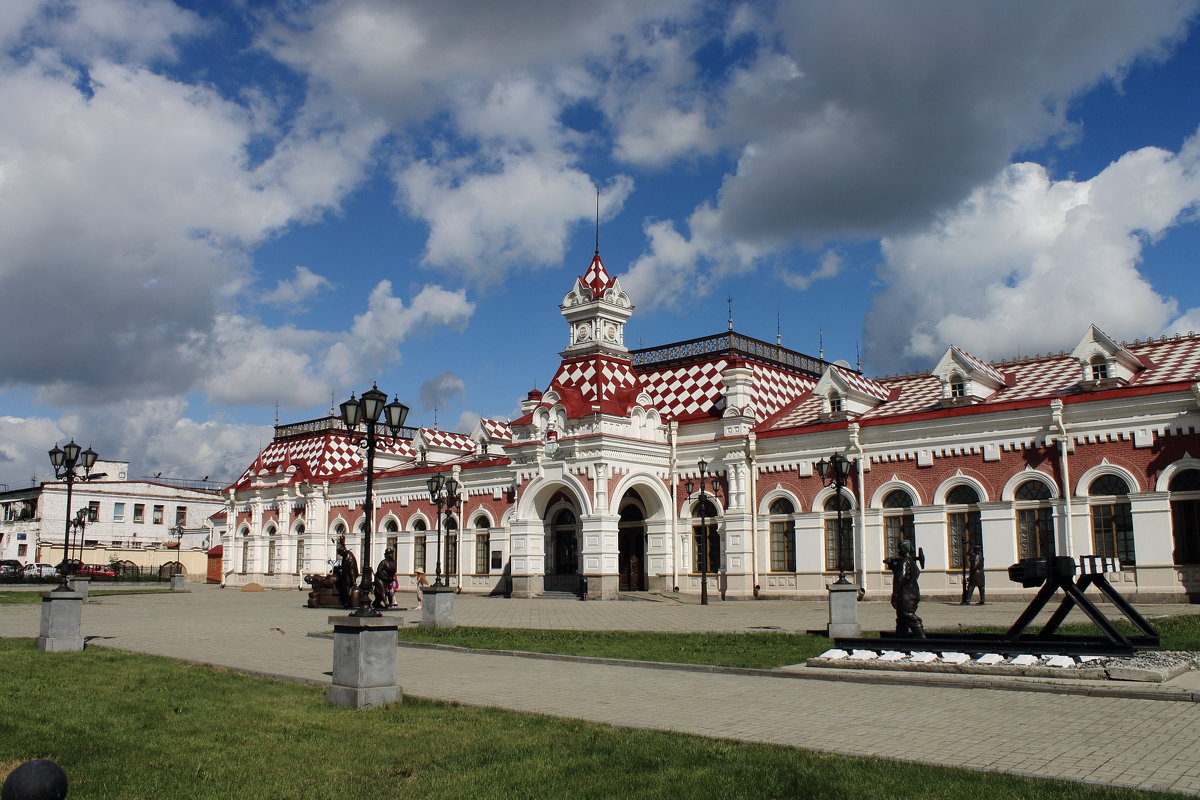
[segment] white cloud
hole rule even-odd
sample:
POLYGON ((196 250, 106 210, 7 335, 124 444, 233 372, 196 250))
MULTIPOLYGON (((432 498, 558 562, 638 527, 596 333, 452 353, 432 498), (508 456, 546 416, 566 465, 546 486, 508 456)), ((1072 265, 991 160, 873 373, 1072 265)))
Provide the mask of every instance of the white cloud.
POLYGON ((830 248, 821 255, 817 268, 805 274, 798 274, 786 272, 782 276, 785 284, 791 288, 800 291, 807 290, 815 281, 831 279, 837 277, 843 269, 846 255, 844 251, 839 248, 830 248))
POLYGON ((465 397, 465 383, 457 374, 447 371, 421 384, 418 394, 420 406, 422 410, 444 410, 450 402, 465 397))
POLYGON ((384 280, 379 282, 370 295, 367 311, 355 317, 351 332, 355 340, 350 349, 359 351, 372 363, 378 365, 394 361, 397 356, 397 345, 413 333, 422 331, 434 326, 445 326, 461 330, 474 312, 475 304, 467 300, 464 291, 449 291, 437 286, 425 285, 407 306, 402 299, 393 295, 391 281, 384 280))
POLYGON ((1159 334, 1178 316, 1175 300, 1158 292, 1138 270, 1144 247, 1195 210, 1200 200, 1200 140, 1193 135, 1176 155, 1151 147, 1128 153, 1088 181, 1052 181, 1037 164, 1014 164, 923 233, 884 239, 880 276, 887 286, 875 298, 867 321, 866 342, 868 362, 887 366, 928 368, 950 343, 983 357, 992 358, 1062 347, 1062 343, 1075 341, 1092 322, 1120 340, 1159 334))
POLYGON ((263 295, 262 301, 270 305, 285 307, 291 307, 295 310, 322 290, 332 288, 333 284, 326 278, 313 272, 303 265, 296 265, 293 279, 287 280, 281 279, 272 290, 263 295))
MULTIPOLYGON (((426 160, 410 165, 397 176, 405 205, 413 215, 423 218, 430 228, 424 262, 457 272, 478 283, 493 283, 503 280, 508 270, 560 265, 573 224, 593 219, 595 208, 594 182, 581 170, 560 167, 533 156, 513 156, 505 159, 499 171, 479 173, 460 165, 435 164, 426 160)), ((605 215, 620 207, 632 189, 632 182, 622 175, 602 191, 601 202, 605 215)))

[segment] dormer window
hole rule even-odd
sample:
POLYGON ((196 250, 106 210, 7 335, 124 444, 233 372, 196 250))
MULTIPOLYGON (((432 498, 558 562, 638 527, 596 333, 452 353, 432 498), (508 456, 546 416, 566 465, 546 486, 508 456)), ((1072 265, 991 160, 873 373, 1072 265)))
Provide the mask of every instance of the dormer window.
POLYGON ((962 375, 958 373, 952 373, 949 378, 950 397, 956 399, 966 397, 966 383, 962 375))
POLYGON ((1096 381, 1105 380, 1109 377, 1108 363, 1104 356, 1100 354, 1096 354, 1089 361, 1090 367, 1091 379, 1096 381))
POLYGON ((829 409, 830 413, 841 413, 844 409, 843 401, 841 395, 836 390, 829 393, 829 409))

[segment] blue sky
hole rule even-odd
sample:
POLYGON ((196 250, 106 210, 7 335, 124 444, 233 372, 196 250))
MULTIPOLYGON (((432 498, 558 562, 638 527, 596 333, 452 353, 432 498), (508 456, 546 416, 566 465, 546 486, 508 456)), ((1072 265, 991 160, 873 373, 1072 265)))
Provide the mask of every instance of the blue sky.
POLYGON ((529 388, 545 388, 568 338, 557 306, 594 251, 596 191, 600 191, 600 254, 636 302, 626 344, 651 346, 724 331, 731 297, 736 330, 816 355, 856 362, 872 376, 930 368, 950 343, 989 359, 1072 347, 1092 321, 1120 340, 1199 329, 1200 55, 1196 2, 747 2, 334 1, 7 0, 0 16, 0 291, 6 318, 0 349, 0 481, 16 487, 50 475, 44 451, 71 436, 131 465, 132 473, 231 479, 269 438, 277 403, 283 422, 312 418, 374 381, 413 407, 410 423, 467 431, 478 416, 511 417, 529 388))

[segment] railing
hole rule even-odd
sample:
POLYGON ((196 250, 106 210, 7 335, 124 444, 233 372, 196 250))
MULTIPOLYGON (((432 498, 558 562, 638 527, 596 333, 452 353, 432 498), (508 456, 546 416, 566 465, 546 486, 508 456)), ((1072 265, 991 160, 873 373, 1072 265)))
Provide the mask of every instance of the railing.
MULTIPOLYGON (((328 431, 349 432, 343 420, 336 416, 328 416, 323 418, 274 426, 274 440, 303 436, 328 431)), ((402 427, 397 438, 410 440, 414 438, 418 429, 414 427, 402 427)), ((387 425, 381 425, 376 431, 382 430, 385 438, 389 438, 387 425)))
POLYGON ((635 350, 630 353, 633 365, 640 368, 702 359, 713 354, 739 355, 754 360, 778 366, 819 378, 828 364, 824 361, 772 344, 733 332, 719 334, 654 348, 635 350))

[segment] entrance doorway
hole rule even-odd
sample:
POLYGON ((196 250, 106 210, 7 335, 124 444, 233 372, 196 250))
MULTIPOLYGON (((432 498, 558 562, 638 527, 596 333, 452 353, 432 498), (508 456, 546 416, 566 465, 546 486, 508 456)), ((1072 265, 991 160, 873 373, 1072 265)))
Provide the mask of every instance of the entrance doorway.
POLYGON ((576 516, 571 510, 564 509, 555 514, 549 537, 547 573, 543 579, 546 592, 579 592, 581 588, 579 542, 579 528, 576 516))
POLYGON ((645 591, 647 586, 645 563, 646 535, 643 511, 636 504, 628 504, 621 509, 619 525, 618 546, 618 568, 619 574, 618 591, 645 591))

